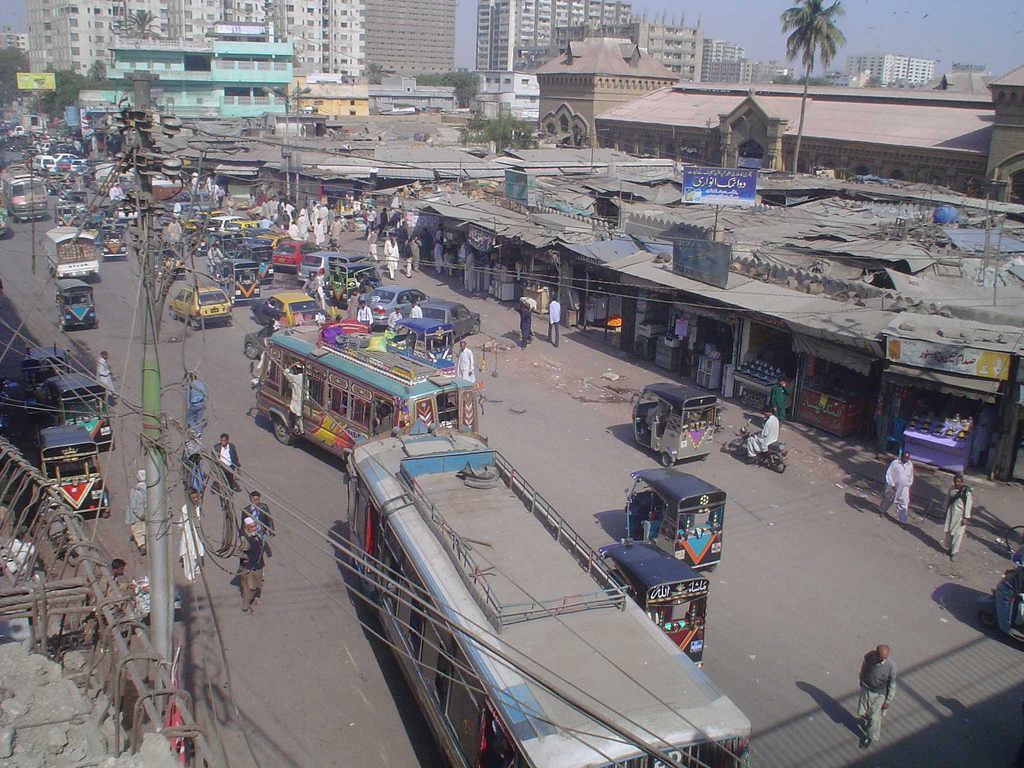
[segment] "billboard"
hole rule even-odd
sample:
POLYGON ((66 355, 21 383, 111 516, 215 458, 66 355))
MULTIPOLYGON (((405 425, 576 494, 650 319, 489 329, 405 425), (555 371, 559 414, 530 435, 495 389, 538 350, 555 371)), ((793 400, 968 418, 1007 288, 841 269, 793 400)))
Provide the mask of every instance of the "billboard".
POLYGON ((681 239, 673 241, 673 271, 688 278, 710 285, 725 289, 727 283, 732 253, 732 246, 724 243, 697 239, 681 239))
POLYGON ((1010 366, 1010 357, 1008 353, 973 348, 964 346, 935 344, 927 341, 889 337, 886 346, 886 355, 888 360, 912 366, 927 368, 963 375, 999 380, 1007 380, 1010 366))
POLYGON ((528 207, 536 207, 536 175, 514 170, 505 170, 505 195, 506 199, 528 207))
POLYGON ((742 206, 753 206, 756 201, 756 185, 757 173, 756 169, 735 169, 684 167, 683 174, 682 203, 687 204, 700 204, 742 206))
POLYGON ((55 90, 55 74, 50 72, 36 73, 29 73, 19 72, 16 74, 17 88, 20 90, 55 90))

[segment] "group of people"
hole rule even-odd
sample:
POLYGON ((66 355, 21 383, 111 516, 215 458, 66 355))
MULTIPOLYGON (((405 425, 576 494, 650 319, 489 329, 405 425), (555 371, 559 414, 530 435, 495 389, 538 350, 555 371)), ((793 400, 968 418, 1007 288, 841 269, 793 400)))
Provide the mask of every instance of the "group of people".
MULTIPOLYGON (((533 337, 532 323, 534 310, 529 300, 524 297, 517 303, 513 309, 519 315, 521 346, 524 350, 532 341, 533 337)), ((561 305, 557 298, 552 298, 547 307, 548 335, 549 343, 554 347, 558 347, 560 342, 561 305)))

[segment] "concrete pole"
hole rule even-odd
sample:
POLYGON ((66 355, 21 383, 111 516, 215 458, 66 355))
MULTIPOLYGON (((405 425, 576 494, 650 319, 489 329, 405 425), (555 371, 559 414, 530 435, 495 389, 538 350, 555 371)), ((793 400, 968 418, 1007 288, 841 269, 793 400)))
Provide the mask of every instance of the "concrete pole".
MULTIPOLYGON (((142 279, 144 283, 144 311, 143 348, 141 368, 143 447, 146 454, 146 477, 147 549, 150 567, 151 636, 155 651, 168 661, 172 658, 173 592, 172 550, 173 532, 166 494, 166 466, 162 436, 161 380, 157 349, 159 323, 155 313, 156 268, 150 242, 153 204, 151 176, 136 172, 138 212, 137 243, 142 250, 142 279)), ((136 72, 129 76, 134 82, 134 110, 148 110, 152 109, 151 84, 156 78, 149 72, 136 72)), ((152 133, 143 132, 136 126, 134 150, 153 150, 152 133)), ((137 172, 139 163, 146 161, 136 157, 135 166, 137 172)))

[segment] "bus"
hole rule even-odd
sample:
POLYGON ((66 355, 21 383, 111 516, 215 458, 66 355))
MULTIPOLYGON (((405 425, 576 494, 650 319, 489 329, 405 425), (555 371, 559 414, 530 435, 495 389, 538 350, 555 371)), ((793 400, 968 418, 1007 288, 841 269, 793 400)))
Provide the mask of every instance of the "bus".
POLYGON ((0 203, 14 222, 45 218, 47 212, 48 198, 42 176, 32 174, 26 166, 10 166, 0 176, 0 203))
POLYGON ((360 572, 362 592, 374 603, 397 660, 449 766, 457 768, 498 765, 520 768, 665 768, 667 763, 638 746, 643 741, 685 767, 740 768, 747 762, 750 721, 633 601, 604 561, 510 463, 476 434, 407 434, 377 437, 354 447, 347 459, 349 546, 360 572), (574 703, 583 702, 603 715, 604 723, 580 711, 574 703), (571 694, 572 702, 540 680, 571 694))
POLYGON ((300 436, 340 456, 361 441, 418 423, 426 427, 472 432, 478 429, 477 399, 473 383, 444 374, 433 365, 388 349, 378 351, 368 348, 365 333, 328 343, 316 326, 297 326, 274 333, 269 339, 258 374, 256 398, 258 412, 272 423, 276 439, 291 446, 300 436), (301 425, 292 413, 293 386, 301 386, 301 425))

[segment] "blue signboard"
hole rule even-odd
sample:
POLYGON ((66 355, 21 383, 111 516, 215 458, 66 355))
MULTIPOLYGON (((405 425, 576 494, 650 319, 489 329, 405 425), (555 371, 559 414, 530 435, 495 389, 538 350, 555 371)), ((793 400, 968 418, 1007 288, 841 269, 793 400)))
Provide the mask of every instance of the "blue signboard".
POLYGON ((682 203, 687 204, 699 204, 745 206, 755 205, 757 170, 753 169, 735 169, 684 167, 683 176, 682 203))

